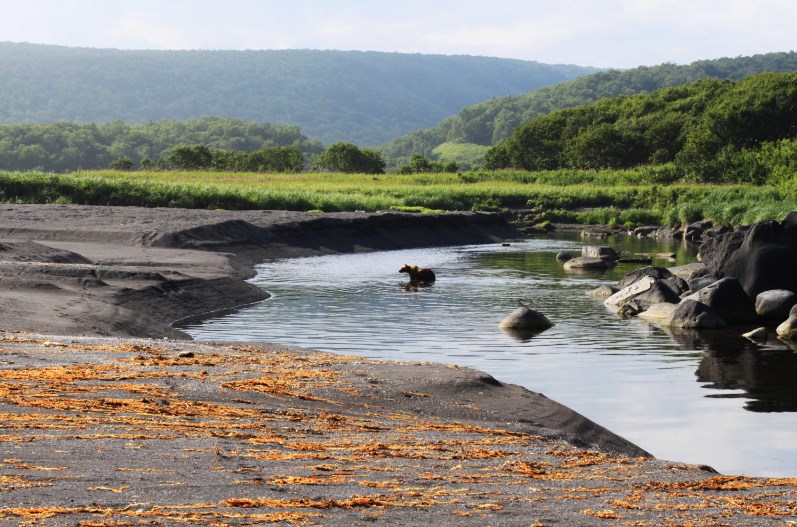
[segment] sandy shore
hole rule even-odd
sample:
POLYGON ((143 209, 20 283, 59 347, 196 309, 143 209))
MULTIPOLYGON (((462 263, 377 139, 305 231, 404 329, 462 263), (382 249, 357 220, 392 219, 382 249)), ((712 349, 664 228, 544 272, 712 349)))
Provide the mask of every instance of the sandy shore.
POLYGON ((784 525, 797 514, 797 481, 718 476, 709 469, 656 460, 634 445, 567 408, 538 394, 470 369, 437 365, 383 362, 270 345, 194 343, 170 326, 173 320, 260 300, 265 293, 247 283, 254 263, 269 258, 440 245, 494 242, 518 234, 498 217, 489 215, 317 214, 258 211, 244 212, 65 206, 1 206, 0 211, 0 347, 0 413, 0 525, 162 525, 345 524, 429 525, 784 525))

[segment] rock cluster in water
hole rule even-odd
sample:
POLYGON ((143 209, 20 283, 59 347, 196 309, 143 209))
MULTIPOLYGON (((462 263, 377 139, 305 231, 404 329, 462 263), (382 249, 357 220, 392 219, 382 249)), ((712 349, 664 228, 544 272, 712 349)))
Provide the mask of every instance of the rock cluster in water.
MULTIPOLYGON (((639 227, 632 232, 635 236, 677 237, 693 241, 704 240, 699 250, 702 262, 668 268, 649 266, 630 272, 615 286, 602 286, 591 293, 594 297, 605 298, 604 303, 622 317, 638 316, 659 322, 664 327, 684 329, 712 329, 737 326, 776 325, 776 334, 782 339, 797 344, 797 225, 797 212, 792 212, 783 222, 769 221, 756 224, 747 229, 732 231, 726 228, 713 228, 709 222, 694 223, 679 231, 658 227, 639 227)), ((620 257, 603 247, 585 247, 583 256, 566 262, 565 269, 573 270, 586 265, 610 265, 620 257)), ((760 328, 744 335, 755 340, 766 339, 767 328, 760 328)))

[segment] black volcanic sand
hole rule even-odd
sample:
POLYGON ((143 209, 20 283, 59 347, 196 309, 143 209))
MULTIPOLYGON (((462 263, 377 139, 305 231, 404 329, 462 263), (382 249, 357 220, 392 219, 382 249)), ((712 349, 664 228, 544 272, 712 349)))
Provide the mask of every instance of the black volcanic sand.
POLYGON ((427 525, 787 525, 797 516, 797 480, 720 476, 709 469, 652 459, 641 449, 544 396, 470 369, 444 365, 379 361, 262 344, 193 342, 169 326, 173 320, 260 300, 265 293, 244 281, 253 274, 251 265, 268 258, 439 245, 492 242, 518 234, 493 215, 318 214, 63 206, 3 206, 0 210, 0 292, 3 311, 0 339, 0 525, 161 525, 348 524, 427 525))

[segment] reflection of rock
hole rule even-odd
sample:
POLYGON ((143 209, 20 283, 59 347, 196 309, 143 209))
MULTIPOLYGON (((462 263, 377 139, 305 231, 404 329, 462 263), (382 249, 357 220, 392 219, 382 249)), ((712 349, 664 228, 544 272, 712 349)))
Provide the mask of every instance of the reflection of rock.
POLYGON ((726 324, 722 317, 713 309, 707 305, 697 301, 689 299, 685 299, 678 305, 668 317, 661 322, 662 326, 675 328, 698 329, 711 329, 724 327, 726 324))
POLYGON ((769 290, 758 294, 755 300, 755 308, 758 315, 764 320, 780 322, 787 318, 791 309, 797 302, 797 295, 792 291, 780 289, 781 290, 769 290))
POLYGON ((710 393, 709 397, 749 398, 744 408, 751 411, 765 412, 772 411, 797 411, 797 384, 793 380, 797 366, 797 356, 790 348, 779 341, 773 341, 764 348, 730 330, 681 330, 665 327, 664 329, 684 350, 702 350, 702 356, 696 372, 697 381, 717 390, 733 390, 737 393, 724 394, 720 392, 710 393), (739 389, 745 391, 743 395, 738 394, 739 389))
POLYGON ((499 327, 502 329, 521 331, 540 331, 553 326, 553 323, 542 314, 525 306, 518 308, 500 322, 499 327))
POLYGON ((501 328, 503 332, 520 342, 526 342, 532 339, 543 332, 545 329, 527 330, 521 330, 506 328, 501 328))
POLYGON ((749 332, 742 334, 742 336, 752 341, 764 343, 768 340, 768 333, 767 329, 763 327, 759 327, 749 332))

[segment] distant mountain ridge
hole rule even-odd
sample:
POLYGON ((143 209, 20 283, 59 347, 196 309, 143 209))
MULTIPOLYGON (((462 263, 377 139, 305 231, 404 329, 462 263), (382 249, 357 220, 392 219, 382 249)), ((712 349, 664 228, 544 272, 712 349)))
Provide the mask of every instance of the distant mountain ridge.
POLYGON ((762 72, 784 72, 797 71, 797 53, 792 51, 743 57, 698 61, 688 65, 665 64, 649 67, 645 66, 623 71, 615 70, 603 71, 551 86, 538 89, 526 94, 491 99, 463 109, 456 115, 446 118, 434 127, 414 131, 383 145, 381 151, 389 166, 398 166, 409 162, 414 152, 444 161, 453 161, 468 165, 480 163, 489 146, 508 138, 518 126, 536 117, 560 109, 588 104, 603 98, 652 92, 661 88, 678 86, 706 78, 737 80, 762 72))
POLYGON ((428 55, 374 52, 295 50, 249 51, 143 51, 65 47, 0 41, 0 124, 41 123, 64 121, 103 123, 119 119, 132 124, 152 121, 193 119, 212 116, 299 126, 303 134, 326 143, 344 140, 364 146, 376 146, 415 129, 431 126, 467 106, 494 97, 522 93, 598 71, 594 68, 485 57, 428 55))

